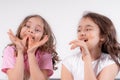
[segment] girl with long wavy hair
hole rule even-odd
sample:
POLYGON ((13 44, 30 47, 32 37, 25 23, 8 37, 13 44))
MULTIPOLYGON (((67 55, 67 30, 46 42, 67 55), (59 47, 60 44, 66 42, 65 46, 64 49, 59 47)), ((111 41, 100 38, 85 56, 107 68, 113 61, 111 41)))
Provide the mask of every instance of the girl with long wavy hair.
POLYGON ((87 12, 89 13, 84 14, 79 23, 77 31, 78 39, 76 39, 70 42, 71 48, 72 49, 79 47, 80 52, 77 53, 64 59, 62 63, 62 76, 61 74, 62 80, 114 80, 119 71, 120 67, 120 45, 118 41, 117 42, 116 32, 115 28, 111 20, 107 17, 103 15, 97 13, 91 12, 87 12))
POLYGON ((9 30, 8 34, 10 39, 12 42, 12 44, 10 44, 6 47, 4 51, 3 60, 2 71, 7 74, 9 80, 47 80, 53 73, 53 69, 57 68, 55 66, 55 65, 58 60, 58 55, 56 51, 56 44, 55 37, 51 29, 49 24, 48 24, 46 20, 39 15, 29 15, 31 16, 27 16, 22 22, 18 28, 17 33, 15 36, 12 31, 13 30, 9 30))

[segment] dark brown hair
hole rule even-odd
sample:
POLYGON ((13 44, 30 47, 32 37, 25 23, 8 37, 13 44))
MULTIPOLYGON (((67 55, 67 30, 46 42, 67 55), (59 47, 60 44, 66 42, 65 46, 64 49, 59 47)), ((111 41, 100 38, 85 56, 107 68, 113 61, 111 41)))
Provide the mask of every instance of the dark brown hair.
POLYGON ((117 37, 115 27, 111 20, 107 17, 103 15, 96 13, 92 12, 88 12, 84 14, 82 18, 90 18, 93 22, 99 26, 100 30, 100 35, 103 36, 105 40, 102 45, 102 50, 101 48, 102 52, 103 52, 107 54, 110 54, 112 58, 120 68, 120 62, 119 64, 120 58, 120 44, 117 40, 117 37))

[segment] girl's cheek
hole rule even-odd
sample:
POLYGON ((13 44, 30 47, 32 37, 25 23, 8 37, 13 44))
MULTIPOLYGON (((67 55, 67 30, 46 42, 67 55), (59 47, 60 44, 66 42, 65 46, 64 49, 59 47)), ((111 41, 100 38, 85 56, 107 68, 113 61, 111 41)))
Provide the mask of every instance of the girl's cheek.
POLYGON ((42 35, 38 35, 37 39, 39 42, 42 38, 42 35))
POLYGON ((27 30, 23 28, 22 30, 21 28, 20 37, 23 38, 24 34, 25 36, 26 31, 27 30))

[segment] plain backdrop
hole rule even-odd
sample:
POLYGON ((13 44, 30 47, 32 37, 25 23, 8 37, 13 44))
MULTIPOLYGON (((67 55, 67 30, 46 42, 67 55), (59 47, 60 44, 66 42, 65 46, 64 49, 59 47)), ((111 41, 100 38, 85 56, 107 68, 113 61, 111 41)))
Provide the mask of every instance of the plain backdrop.
MULTIPOLYGON (((71 51, 70 49, 69 42, 74 39, 76 38, 76 33, 77 25, 84 11, 91 11, 99 13, 104 15, 110 18, 113 22, 116 27, 119 43, 120 41, 120 12, 119 8, 120 2, 119 0, 0 0, 0 67, 1 69, 3 51, 7 44, 10 43, 9 37, 8 37, 7 33, 9 29, 12 29, 15 34, 16 32, 16 30, 23 19, 27 16, 33 14, 38 14, 45 18, 51 26, 52 29, 54 34, 55 34, 57 42, 57 50, 59 54, 61 60, 67 56, 72 54, 76 52, 77 50, 78 49, 71 51)), ((58 70, 56 70, 51 78, 60 78, 61 64, 61 62, 57 64, 58 68, 58 70)), ((0 70, 0 80, 8 79, 7 78, 7 76, 3 73, 0 70)), ((116 77, 119 78, 120 78, 120 74, 116 77)))

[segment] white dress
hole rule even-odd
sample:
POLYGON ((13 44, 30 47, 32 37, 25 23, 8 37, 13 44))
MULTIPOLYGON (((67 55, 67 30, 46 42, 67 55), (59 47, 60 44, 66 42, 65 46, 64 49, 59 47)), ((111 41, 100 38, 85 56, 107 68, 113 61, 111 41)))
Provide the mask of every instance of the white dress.
MULTIPOLYGON (((84 62, 83 62, 81 53, 78 53, 71 55, 67 57, 64 59, 63 58, 62 64, 72 73, 74 80, 84 80, 84 62)), ((102 53, 101 57, 98 59, 92 62, 93 67, 96 77, 102 70, 103 69, 107 66, 111 64, 114 64, 115 63, 112 58, 111 58, 109 54, 102 53)))

